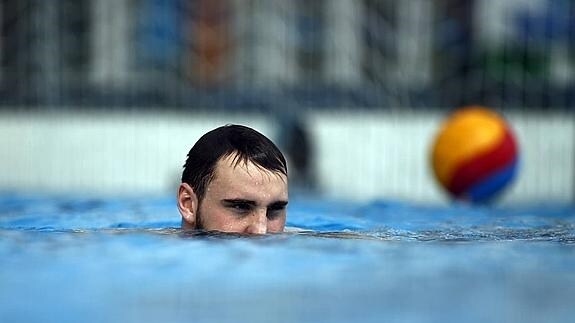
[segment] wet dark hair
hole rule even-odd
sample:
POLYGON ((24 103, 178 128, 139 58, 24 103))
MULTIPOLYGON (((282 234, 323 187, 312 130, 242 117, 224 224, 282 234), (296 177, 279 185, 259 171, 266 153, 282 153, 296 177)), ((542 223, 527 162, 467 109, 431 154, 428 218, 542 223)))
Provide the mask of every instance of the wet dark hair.
POLYGON ((282 153, 272 141, 260 133, 255 130, 245 126, 229 124, 210 131, 202 136, 195 144, 188 153, 182 176, 182 182, 189 184, 192 188, 198 199, 201 202, 205 194, 208 184, 213 180, 215 173, 215 167, 218 161, 223 158, 234 155, 234 160, 235 164, 252 162, 253 164, 266 170, 282 174, 287 177, 287 163, 282 153))

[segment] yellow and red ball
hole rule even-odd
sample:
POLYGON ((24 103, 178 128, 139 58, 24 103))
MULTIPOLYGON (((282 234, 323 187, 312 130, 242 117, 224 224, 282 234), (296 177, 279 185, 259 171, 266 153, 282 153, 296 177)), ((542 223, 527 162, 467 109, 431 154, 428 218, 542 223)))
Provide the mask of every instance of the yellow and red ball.
POLYGON ((442 124, 433 144, 431 159, 434 174, 441 186, 455 198, 477 203, 488 202, 492 200, 510 184, 516 175, 518 162, 518 148, 510 126, 501 116, 491 109, 479 106, 469 106, 454 111, 442 124))

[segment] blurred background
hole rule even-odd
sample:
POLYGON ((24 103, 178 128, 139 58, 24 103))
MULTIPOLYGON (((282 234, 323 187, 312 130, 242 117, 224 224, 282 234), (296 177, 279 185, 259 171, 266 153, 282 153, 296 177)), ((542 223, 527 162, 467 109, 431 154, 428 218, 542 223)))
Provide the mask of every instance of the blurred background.
POLYGON ((0 191, 66 194, 174 194, 188 150, 204 132, 225 123, 242 123, 254 127, 278 143, 288 157, 292 192, 310 192, 343 199, 365 200, 384 198, 443 203, 450 200, 435 181, 430 166, 430 145, 442 119, 452 110, 463 105, 482 104, 503 113, 512 126, 520 148, 519 175, 502 197, 501 203, 575 200, 575 2, 568 0, 107 0, 1 0, 0 7, 0 191))

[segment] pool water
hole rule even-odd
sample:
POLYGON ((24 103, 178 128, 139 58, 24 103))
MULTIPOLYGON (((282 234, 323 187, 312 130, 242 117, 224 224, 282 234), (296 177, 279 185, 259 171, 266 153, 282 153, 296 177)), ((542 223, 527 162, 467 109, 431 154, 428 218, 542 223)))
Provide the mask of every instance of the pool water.
POLYGON ((575 319, 575 207, 571 205, 549 204, 493 208, 462 205, 438 206, 386 200, 359 203, 321 198, 291 197, 287 224, 302 230, 263 236, 246 236, 178 230, 179 218, 172 197, 104 198, 39 196, 2 194, 0 202, 0 322, 571 322, 575 319))

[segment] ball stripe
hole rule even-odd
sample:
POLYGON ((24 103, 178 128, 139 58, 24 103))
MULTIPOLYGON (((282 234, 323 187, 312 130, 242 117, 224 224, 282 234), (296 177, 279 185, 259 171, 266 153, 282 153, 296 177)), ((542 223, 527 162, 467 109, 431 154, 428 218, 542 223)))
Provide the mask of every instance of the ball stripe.
POLYGON ((471 187, 465 195, 470 200, 473 202, 486 202, 495 197, 498 192, 503 189, 508 182, 515 176, 518 161, 515 158, 509 165, 495 172, 495 173, 480 181, 471 187))
POLYGON ((507 166, 515 160, 516 152, 515 143, 513 137, 505 126, 504 135, 500 142, 491 149, 468 160, 455 167, 455 171, 452 178, 447 186, 448 190, 456 196, 459 196, 483 178, 489 177, 490 175, 507 166))

